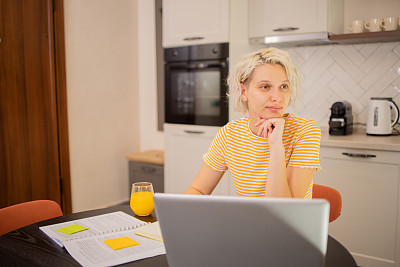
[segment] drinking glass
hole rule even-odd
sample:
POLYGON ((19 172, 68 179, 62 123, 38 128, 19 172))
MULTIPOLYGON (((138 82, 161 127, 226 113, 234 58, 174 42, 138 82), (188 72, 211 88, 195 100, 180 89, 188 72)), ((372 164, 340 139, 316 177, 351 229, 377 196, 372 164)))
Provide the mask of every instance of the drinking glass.
POLYGON ((154 204, 153 197, 154 191, 152 183, 148 182, 138 182, 132 184, 132 187, 130 203, 131 208, 136 215, 141 216, 147 216, 151 214, 154 209, 154 204))

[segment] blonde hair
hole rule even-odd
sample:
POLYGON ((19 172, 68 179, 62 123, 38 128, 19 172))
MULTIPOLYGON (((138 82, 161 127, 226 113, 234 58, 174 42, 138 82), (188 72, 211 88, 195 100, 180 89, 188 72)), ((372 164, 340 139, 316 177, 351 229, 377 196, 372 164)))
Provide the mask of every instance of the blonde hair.
POLYGON ((286 72, 289 82, 291 97, 290 103, 294 102, 298 93, 298 85, 300 81, 300 76, 295 66, 294 66, 288 53, 282 50, 271 47, 261 49, 253 53, 244 56, 241 59, 230 72, 227 81, 229 88, 228 97, 233 100, 233 107, 235 111, 244 113, 247 112, 248 108, 247 102, 242 101, 241 94, 242 84, 248 83, 251 79, 254 69, 258 66, 266 64, 279 64, 283 66, 286 72))

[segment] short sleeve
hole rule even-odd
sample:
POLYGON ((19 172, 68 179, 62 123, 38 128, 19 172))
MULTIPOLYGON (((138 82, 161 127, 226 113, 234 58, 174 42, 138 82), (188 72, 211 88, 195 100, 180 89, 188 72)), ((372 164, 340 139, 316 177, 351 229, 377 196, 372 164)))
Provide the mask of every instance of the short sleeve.
POLYGON ((208 151, 203 157, 205 162, 214 169, 218 171, 226 171, 227 167, 225 159, 226 151, 227 129, 228 125, 226 125, 221 128, 220 129, 217 134, 214 138, 210 146, 208 151))
POLYGON ((302 125, 297 134, 296 140, 293 145, 293 149, 292 154, 289 161, 288 166, 296 167, 311 168, 321 169, 319 161, 319 156, 321 136, 321 131, 318 125, 313 120, 309 120, 303 125, 302 125))

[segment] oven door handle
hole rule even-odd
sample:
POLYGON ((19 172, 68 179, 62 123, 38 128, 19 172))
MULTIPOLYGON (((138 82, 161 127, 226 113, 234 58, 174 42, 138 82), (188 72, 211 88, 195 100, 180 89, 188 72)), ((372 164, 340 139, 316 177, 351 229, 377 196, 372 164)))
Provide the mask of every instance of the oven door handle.
POLYGON ((199 63, 198 66, 200 68, 226 68, 226 63, 224 62, 218 62, 220 63, 209 64, 205 64, 199 63))
POLYGON ((185 133, 190 134, 199 134, 197 135, 205 134, 205 132, 203 131, 187 130, 184 130, 185 133))
POLYGON ((217 63, 211 63, 209 64, 205 63, 187 64, 181 64, 167 65, 167 68, 171 70, 177 70, 188 69, 192 70, 201 69, 220 68, 226 68, 227 66, 226 62, 219 62, 217 63))

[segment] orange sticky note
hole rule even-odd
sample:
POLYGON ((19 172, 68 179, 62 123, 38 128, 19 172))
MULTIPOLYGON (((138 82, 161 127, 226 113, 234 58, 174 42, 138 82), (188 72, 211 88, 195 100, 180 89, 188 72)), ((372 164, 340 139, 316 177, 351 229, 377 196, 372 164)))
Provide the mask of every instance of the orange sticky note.
POLYGON ((134 246, 138 245, 140 244, 136 241, 126 236, 127 237, 125 237, 110 239, 104 241, 105 243, 106 244, 114 250, 116 250, 134 246))

